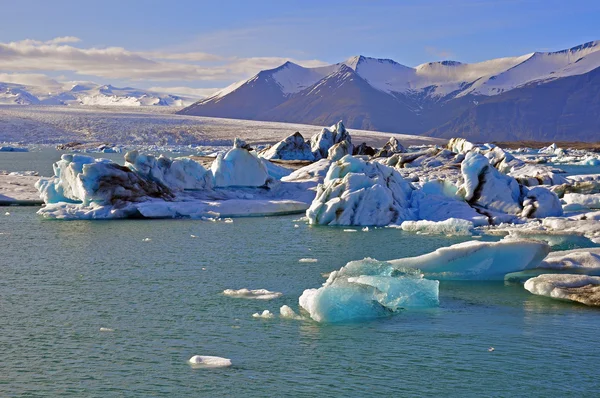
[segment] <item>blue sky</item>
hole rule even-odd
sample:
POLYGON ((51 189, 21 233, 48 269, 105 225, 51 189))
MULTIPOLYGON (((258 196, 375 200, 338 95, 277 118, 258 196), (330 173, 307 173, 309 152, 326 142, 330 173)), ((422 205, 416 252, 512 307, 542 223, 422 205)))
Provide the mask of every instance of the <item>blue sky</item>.
POLYGON ((18 0, 0 0, 2 19, 0 26, 0 78, 16 74, 45 75, 57 80, 90 80, 102 83, 125 84, 141 87, 171 87, 218 88, 255 73, 260 69, 277 66, 288 58, 308 66, 338 62, 356 54, 392 59, 409 66, 431 61, 447 59, 470 62, 540 51, 559 50, 600 38, 600 1, 485 1, 479 0, 437 1, 311 1, 197 1, 187 0, 163 1, 104 0, 100 2, 60 0, 46 1, 18 0), (70 37, 56 42, 47 42, 58 37, 70 37))

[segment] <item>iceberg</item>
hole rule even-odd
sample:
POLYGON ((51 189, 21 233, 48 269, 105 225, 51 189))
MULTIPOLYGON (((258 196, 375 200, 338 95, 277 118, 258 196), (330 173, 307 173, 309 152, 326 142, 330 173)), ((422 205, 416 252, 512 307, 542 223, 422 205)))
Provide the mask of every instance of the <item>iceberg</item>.
POLYGON ((587 273, 591 272, 596 273, 600 273, 600 248, 585 248, 583 249, 578 249, 563 251, 552 252, 539 264, 537 268, 550 269, 554 270, 569 271, 577 273, 587 273))
POLYGON ((193 368, 219 368, 228 367, 232 365, 231 360, 227 358, 225 358, 214 356, 207 356, 195 355, 189 359, 188 362, 193 368))
POLYGON ((245 288, 237 290, 229 289, 224 290, 223 293, 224 295, 235 298, 253 299, 264 300, 269 300, 281 297, 283 294, 279 292, 273 292, 266 289, 258 289, 252 290, 245 288))
POLYGON ((385 158, 390 157, 397 153, 401 153, 406 152, 406 150, 395 137, 390 137, 389 141, 384 145, 382 149, 375 154, 374 157, 381 157, 385 158))
POLYGON ((421 270, 427 278, 446 280, 503 280, 506 274, 537 267, 550 251, 550 247, 544 242, 525 240, 504 239, 498 242, 469 241, 437 249, 433 252, 415 257, 404 258, 388 261, 393 267, 401 269, 412 268, 421 270))
POLYGON ((533 294, 556 299, 575 301, 590 306, 600 306, 600 277, 595 276, 564 274, 543 274, 525 281, 524 288, 533 294))
POLYGON ((36 183, 36 187, 45 203, 50 204, 62 202, 71 203, 79 203, 87 206, 91 204, 98 205, 120 205, 126 202, 141 202, 156 198, 169 202, 175 198, 172 190, 162 183, 146 177, 106 159, 96 159, 82 155, 63 154, 58 162, 54 164, 54 177, 49 179, 43 178, 36 183))
POLYGON ((521 190, 519 185, 514 178, 504 175, 491 166, 487 158, 480 154, 473 152, 468 152, 461 166, 464 182, 459 189, 459 193, 468 202, 472 205, 498 212, 515 215, 521 214, 522 208, 519 200, 521 195, 521 190))
POLYGON ((311 148, 310 142, 306 142, 304 138, 298 131, 267 149, 259 153, 259 156, 266 159, 295 160, 301 160, 312 161, 316 160, 311 148))
POLYGON ((318 186, 316 196, 306 214, 310 224, 331 225, 340 225, 383 226, 394 222, 398 223, 408 219, 414 219, 414 211, 410 209, 410 198, 414 189, 411 184, 405 181, 395 169, 375 162, 368 162, 361 159, 348 155, 336 162, 332 162, 323 183, 318 186))
POLYGON ((328 150, 328 154, 327 158, 333 161, 336 161, 347 155, 353 155, 353 145, 348 141, 344 140, 334 145, 328 150))
POLYGON ((286 305, 284 305, 280 307, 280 317, 286 319, 300 320, 304 320, 304 317, 301 316, 297 314, 296 313, 292 308, 286 305))
POLYGON ((252 316, 255 318, 270 319, 274 318, 274 314, 272 313, 268 310, 264 310, 262 313, 254 313, 252 316))
POLYGON ((212 164, 211 168, 214 179, 214 187, 257 187, 264 186, 270 178, 266 167, 261 160, 257 156, 255 152, 250 152, 246 144, 241 140, 236 138, 234 142, 234 147, 228 151, 225 155, 219 154, 212 164))
POLYGON ((125 154, 125 166, 150 180, 158 182, 174 190, 198 190, 212 187, 212 177, 202 165, 195 161, 189 158, 176 158, 172 160, 161 155, 158 159, 151 155, 142 155, 137 151, 130 151, 125 154))
POLYGON ((600 209, 600 193, 590 194, 570 193, 566 193, 561 199, 568 205, 579 205, 584 208, 595 209, 600 209))
POLYGON ((408 232, 414 232, 424 234, 434 234, 457 235, 471 235, 474 227, 473 223, 467 220, 452 218, 442 221, 429 221, 425 220, 413 221, 404 221, 400 226, 401 229, 408 232))
POLYGON ((351 138, 342 121, 340 121, 335 125, 334 125, 329 128, 323 128, 321 132, 311 137, 310 143, 312 151, 316 160, 328 157, 328 152, 331 147, 343 141, 346 141, 351 144, 351 138))
POLYGON ((439 281, 425 279, 418 271, 412 270, 403 271, 395 268, 388 263, 367 258, 363 260, 350 262, 339 270, 331 273, 323 286, 317 289, 306 289, 299 299, 300 306, 314 321, 330 323, 366 320, 390 315, 403 308, 426 308, 438 306, 439 281))
POLYGON ((563 209, 557 195, 544 187, 534 187, 524 191, 523 206, 522 217, 536 218, 558 217, 563 215, 563 209))

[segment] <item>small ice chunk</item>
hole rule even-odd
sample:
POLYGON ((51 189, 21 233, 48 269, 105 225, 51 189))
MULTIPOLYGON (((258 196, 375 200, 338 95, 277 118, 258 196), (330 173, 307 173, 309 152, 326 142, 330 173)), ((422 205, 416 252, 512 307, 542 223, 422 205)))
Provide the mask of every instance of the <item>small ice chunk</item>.
POLYGON ((228 367, 232 365, 231 361, 230 359, 214 356, 207 356, 195 355, 190 358, 188 362, 194 368, 219 368, 228 367))
POLYGON ((295 223, 294 228, 299 228, 299 226, 300 225, 296 224, 295 223))
POLYGON ((369 231, 369 227, 367 226, 363 228, 362 229, 363 232, 368 232, 369 231))
POLYGON ((114 332, 114 329, 102 327, 98 330, 101 332, 114 332))
POLYGON ((11 213, 9 212, 5 212, 4 216, 5 215, 6 216, 10 216, 11 213))
POLYGON ((277 298, 283 295, 281 292, 273 292, 266 289, 260 289, 252 290, 245 288, 237 290, 229 289, 224 290, 223 294, 230 297, 238 298, 251 299, 268 300, 277 298))
POLYGON ((404 221, 400 226, 403 231, 420 233, 455 235, 471 235, 471 232, 474 227, 473 222, 462 219, 450 218, 444 221, 429 221, 425 220, 413 221, 404 221))
POLYGON ((196 238, 199 237, 193 234, 191 234, 190 237, 192 238, 196 238))
POLYGON ((344 229, 343 232, 357 232, 357 230, 353 229, 344 229))
POLYGON ((269 310, 265 310, 261 313, 255 313, 252 315, 255 319, 256 318, 270 319, 274 317, 274 313, 273 315, 269 310))
POLYGON ((153 239, 149 238, 145 238, 141 241, 145 242, 149 242, 153 239))
POLYGON ((226 223, 233 223, 233 219, 229 218, 225 218, 224 221, 226 223))
POLYGON ((294 311, 292 308, 286 305, 283 305, 280 309, 280 316, 281 318, 298 320, 303 320, 304 318, 296 313, 294 311))
POLYGON ((302 263, 313 263, 318 262, 318 259, 314 258, 302 258, 298 260, 298 261, 302 263))

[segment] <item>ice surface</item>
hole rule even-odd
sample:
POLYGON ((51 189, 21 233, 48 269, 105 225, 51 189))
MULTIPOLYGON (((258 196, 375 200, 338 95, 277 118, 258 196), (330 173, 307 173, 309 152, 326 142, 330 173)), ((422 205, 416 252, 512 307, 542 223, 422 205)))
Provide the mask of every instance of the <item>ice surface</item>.
POLYGON ((424 308, 438 306, 439 281, 424 279, 418 271, 410 270, 404 272, 395 268, 388 263, 370 259, 350 262, 339 270, 331 273, 323 286, 317 289, 306 289, 299 299, 299 304, 310 316, 315 321, 328 323, 357 321, 387 316, 403 308, 424 308))
POLYGON ((35 184, 39 178, 33 175, 20 175, 24 173, 14 173, 4 174, 0 173, 0 206, 9 205, 38 205, 43 202, 39 195, 39 193, 35 187, 35 184))
POLYGON ((369 162, 348 155, 336 162, 332 163, 328 171, 323 184, 318 186, 317 194, 306 214, 310 224, 333 225, 373 225, 380 226, 387 225, 393 222, 397 223, 407 219, 414 219, 414 211, 409 208, 411 195, 414 188, 400 176, 398 172, 392 168, 375 162, 369 162))
POLYGON ((473 223, 467 220, 452 218, 442 221, 428 221, 424 220, 414 221, 404 221, 400 226, 401 229, 408 232, 413 232, 425 234, 465 235, 471 235, 474 227, 473 223))
POLYGON ((556 299, 569 300, 592 306, 600 306, 600 277, 583 275, 561 274, 544 274, 527 280, 524 287, 533 294, 540 295, 556 299))
POLYGON ((231 361, 230 359, 214 356, 209 356, 195 355, 188 360, 188 361, 192 368, 219 368, 228 367, 232 365, 231 361))
POLYGON ((353 144, 348 141, 344 140, 334 145, 328 150, 328 154, 327 158, 333 161, 336 161, 347 155, 353 155, 353 144))
POLYGON ((537 241, 504 239, 498 242, 491 242, 471 241, 440 248, 433 252, 416 257, 404 258, 388 261, 394 267, 402 269, 407 268, 419 269, 429 278, 448 280, 503 280, 506 274, 536 267, 546 256, 550 252, 550 248, 546 243, 537 241))
POLYGON ((230 297, 239 298, 249 299, 268 300, 274 299, 282 296, 283 294, 279 292, 273 292, 266 289, 258 289, 252 290, 245 288, 237 290, 229 289, 224 290, 223 294, 230 297))

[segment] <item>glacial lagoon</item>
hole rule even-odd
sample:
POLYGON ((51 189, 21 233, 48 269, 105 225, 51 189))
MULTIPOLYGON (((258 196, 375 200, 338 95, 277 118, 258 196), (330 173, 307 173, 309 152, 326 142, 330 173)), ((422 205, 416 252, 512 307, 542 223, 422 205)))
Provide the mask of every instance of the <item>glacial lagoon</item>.
MULTIPOLYGON (((0 391, 1 396, 190 396, 288 396, 409 395, 415 391, 433 395, 483 396, 539 395, 582 396, 598 387, 594 371, 600 350, 595 343, 600 323, 600 312, 593 308, 531 295, 520 283, 440 281, 439 308, 402 310, 390 316, 360 323, 320 324, 310 320, 281 319, 277 313, 284 304, 298 312, 298 298, 305 289, 319 287, 325 280, 324 275, 345 265, 349 261, 370 257, 383 260, 420 255, 444 246, 470 240, 470 236, 419 235, 392 228, 357 228, 311 227, 297 216, 237 218, 232 222, 192 220, 55 221, 37 216, 35 207, 4 207, 0 219, 3 276, 0 347, 2 351, 0 391), (281 292, 283 296, 270 300, 251 300, 227 297, 223 290, 246 288, 281 292), (232 367, 197 370, 187 362, 193 355, 211 355, 231 359, 232 367), (252 318, 253 314, 267 309, 276 315, 271 319, 252 318)), ((19 170, 28 169, 30 154, 19 154, 19 170)), ((499 240, 486 235, 481 240, 499 240)))

